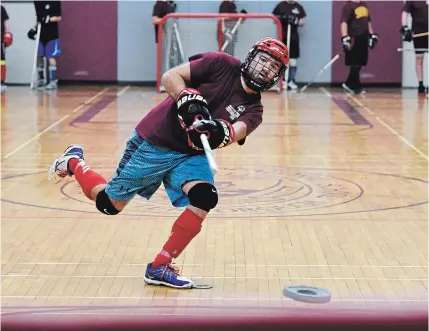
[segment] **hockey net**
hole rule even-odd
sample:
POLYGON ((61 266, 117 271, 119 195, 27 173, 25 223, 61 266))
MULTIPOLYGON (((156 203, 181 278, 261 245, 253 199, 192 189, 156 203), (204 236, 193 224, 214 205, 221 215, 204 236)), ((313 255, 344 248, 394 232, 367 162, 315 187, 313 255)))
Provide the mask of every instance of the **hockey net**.
MULTIPOLYGON (((188 61, 192 55, 207 52, 223 51, 243 61, 251 48, 257 41, 265 37, 275 37, 282 41, 282 30, 281 23, 274 15, 268 14, 195 14, 176 13, 167 15, 160 21, 158 32, 157 59, 157 91, 161 92, 165 90, 161 83, 161 76, 170 69, 188 61)), ((283 79, 280 79, 278 84, 270 90, 283 91, 283 79)))

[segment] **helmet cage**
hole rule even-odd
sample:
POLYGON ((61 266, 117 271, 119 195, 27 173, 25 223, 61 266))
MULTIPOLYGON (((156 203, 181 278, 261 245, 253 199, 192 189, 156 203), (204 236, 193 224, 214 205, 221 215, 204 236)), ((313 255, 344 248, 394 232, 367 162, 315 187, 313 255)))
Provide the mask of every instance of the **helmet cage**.
POLYGON ((244 81, 249 88, 256 92, 261 92, 268 89, 277 84, 279 80, 283 75, 287 67, 280 58, 266 51, 255 46, 251 50, 242 65, 241 70, 244 81), (265 62, 263 65, 260 60, 254 60, 259 53, 263 53, 267 55, 272 59, 276 61, 280 64, 280 68, 273 78, 269 80, 263 79, 267 77, 260 77, 260 72, 264 70, 273 71, 265 62), (262 64, 262 66, 261 70, 256 71, 257 64, 262 64))

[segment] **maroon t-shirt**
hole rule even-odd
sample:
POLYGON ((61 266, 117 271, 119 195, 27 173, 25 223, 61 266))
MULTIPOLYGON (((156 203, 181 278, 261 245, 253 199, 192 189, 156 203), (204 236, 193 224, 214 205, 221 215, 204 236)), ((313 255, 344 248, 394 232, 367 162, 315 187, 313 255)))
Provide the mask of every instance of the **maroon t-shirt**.
POLYGON ((414 33, 422 33, 428 31, 428 2, 419 0, 421 1, 406 1, 404 5, 403 10, 411 15, 412 19, 412 29, 414 33))
MULTIPOLYGON (((249 94, 244 91, 241 83, 240 60, 233 57, 223 52, 208 52, 210 53, 198 54, 190 59, 191 81, 187 86, 199 90, 208 103, 208 108, 213 119, 223 119, 232 124, 237 121, 243 121, 247 126, 247 135, 254 131, 262 122, 263 107, 260 94, 249 94)), ((166 147, 173 150, 185 153, 196 154, 201 153, 189 147, 186 133, 179 123, 176 103, 171 97, 167 97, 164 101, 153 108, 137 125, 136 130, 141 137, 154 144, 166 147)))

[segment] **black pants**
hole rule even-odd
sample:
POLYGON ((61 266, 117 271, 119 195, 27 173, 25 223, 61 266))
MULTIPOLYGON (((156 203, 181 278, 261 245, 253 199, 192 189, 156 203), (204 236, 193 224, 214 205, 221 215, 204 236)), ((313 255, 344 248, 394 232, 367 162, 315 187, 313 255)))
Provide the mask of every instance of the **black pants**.
POLYGON ((350 66, 350 71, 346 81, 345 80, 345 84, 351 89, 354 90, 358 90, 362 88, 362 86, 360 80, 360 72, 362 67, 360 66, 350 66))
POLYGON ((369 34, 361 34, 363 35, 353 36, 352 39, 352 45, 351 50, 346 52, 345 57, 345 62, 346 66, 366 66, 368 59, 368 50, 369 44, 368 46, 369 34))
MULTIPOLYGON (((425 37, 418 37, 414 39, 413 40, 414 48, 417 49, 427 49, 428 47, 428 38, 427 36, 425 37)), ((426 52, 424 51, 415 51, 415 54, 423 54, 426 52)))
MULTIPOLYGON (((291 58, 296 59, 300 57, 300 50, 299 37, 298 33, 291 33, 290 43, 289 48, 289 58, 291 58)), ((284 33, 283 37, 283 42, 286 46, 287 44, 287 33, 284 33)))
POLYGON ((361 68, 367 65, 368 57, 368 48, 369 34, 363 34, 356 36, 352 37, 352 46, 351 50, 346 52, 345 57, 345 64, 349 67, 350 71, 345 84, 350 88, 354 90, 358 90, 362 88, 360 80, 360 74, 361 68))

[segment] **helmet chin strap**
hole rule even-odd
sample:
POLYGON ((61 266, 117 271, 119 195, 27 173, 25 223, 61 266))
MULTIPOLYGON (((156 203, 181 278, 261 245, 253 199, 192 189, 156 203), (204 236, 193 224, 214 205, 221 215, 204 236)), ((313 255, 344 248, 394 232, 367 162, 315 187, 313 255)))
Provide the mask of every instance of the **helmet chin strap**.
POLYGON ((242 74, 241 76, 241 82, 242 86, 246 93, 251 94, 256 94, 260 93, 260 91, 256 91, 252 89, 247 85, 245 80, 242 74))

